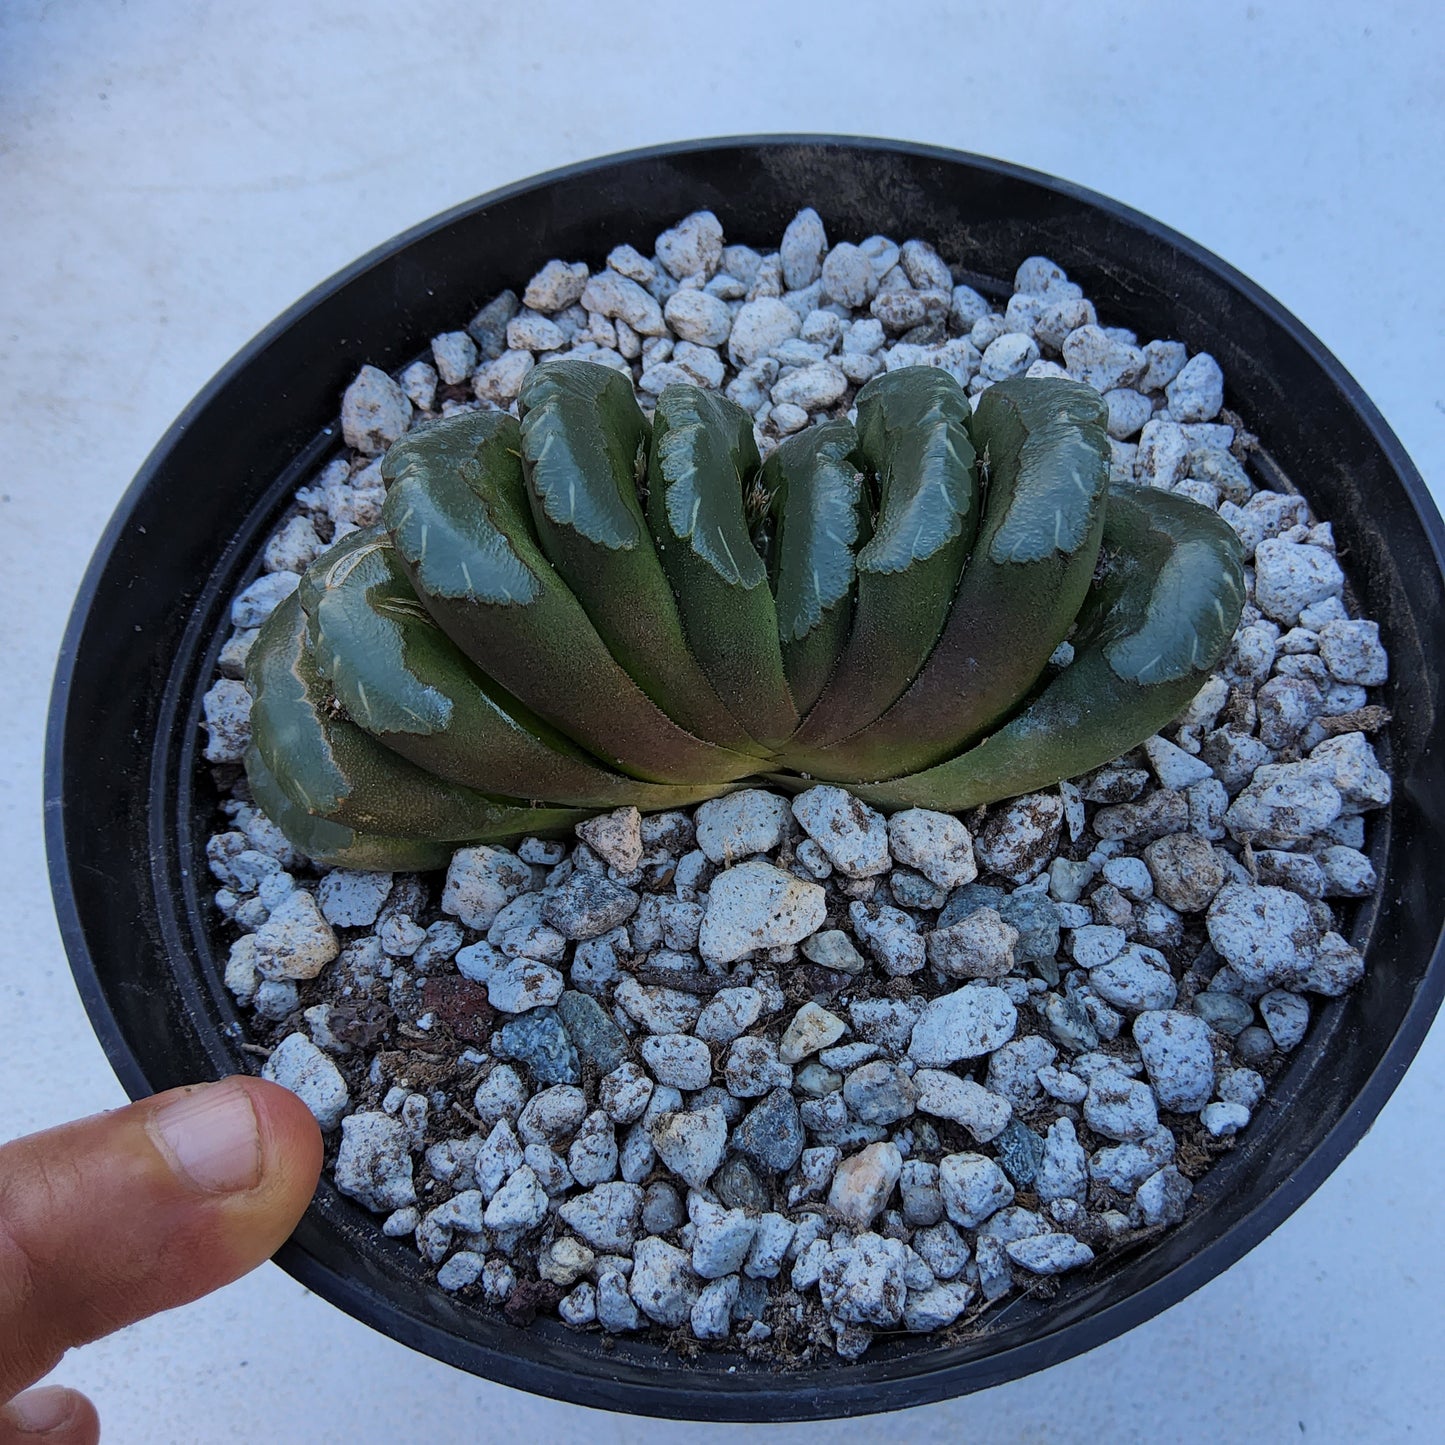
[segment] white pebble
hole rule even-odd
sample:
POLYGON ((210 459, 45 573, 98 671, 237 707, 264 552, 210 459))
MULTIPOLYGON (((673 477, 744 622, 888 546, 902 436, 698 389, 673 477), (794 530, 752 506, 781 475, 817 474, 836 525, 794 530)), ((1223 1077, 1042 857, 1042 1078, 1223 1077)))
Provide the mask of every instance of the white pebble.
POLYGON ((341 411, 343 435, 347 445, 368 456, 378 455, 405 433, 411 421, 412 404, 400 387, 384 372, 373 366, 364 366, 344 394, 341 411))
POLYGON ((315 1046, 305 1034, 297 1032, 289 1035, 273 1050, 262 1070, 262 1077, 276 1083, 296 1094, 312 1113, 323 1131, 330 1131, 338 1125, 350 1101, 346 1082, 333 1062, 315 1046))
POLYGON ((1176 421, 1183 422, 1209 422, 1217 415, 1223 403, 1223 375, 1215 359, 1207 353, 1199 353, 1189 360, 1165 389, 1170 412, 1176 421))

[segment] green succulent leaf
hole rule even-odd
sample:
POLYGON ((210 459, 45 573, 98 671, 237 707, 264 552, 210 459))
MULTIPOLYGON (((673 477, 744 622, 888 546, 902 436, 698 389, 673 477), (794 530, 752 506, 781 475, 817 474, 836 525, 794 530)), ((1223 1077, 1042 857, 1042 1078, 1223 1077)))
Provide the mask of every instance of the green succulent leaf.
POLYGON ((394 751, 441 778, 487 792, 581 806, 678 807, 716 795, 724 785, 663 785, 644 782, 611 771, 506 693, 466 659, 421 605, 383 526, 352 533, 308 569, 297 592, 308 619, 309 648, 319 670, 353 721, 394 751))
POLYGON ((374 736, 401 734, 425 737, 444 736, 456 715, 452 698, 407 666, 404 620, 411 609, 421 613, 416 625, 430 630, 445 642, 396 562, 390 536, 379 526, 354 532, 329 549, 304 572, 297 593, 308 622, 309 646, 319 672, 329 681, 352 719, 374 736))
POLYGON ((650 427, 635 398, 630 380, 611 368, 583 362, 557 360, 530 371, 517 400, 533 518, 544 549, 550 555, 573 551, 574 537, 609 551, 636 551, 645 545, 647 534, 635 487, 650 444, 650 427))
POLYGON ((546 583, 545 566, 532 537, 519 465, 520 435, 516 421, 502 412, 473 412, 416 428, 387 451, 381 473, 389 488, 383 511, 384 523, 405 556, 418 591, 427 597, 497 607, 526 607, 539 601, 546 583))
POLYGON ((264 761, 258 748, 252 743, 245 753, 245 769, 253 800, 297 848, 317 863, 366 871, 426 871, 445 867, 456 845, 423 839, 401 838, 359 831, 314 815, 292 802, 264 761))
POLYGON ((746 496, 756 484, 760 463, 749 414, 728 400, 695 386, 669 385, 656 403, 648 482, 648 514, 666 575, 676 596, 688 645, 726 706, 753 738, 770 747, 779 745, 796 729, 798 718, 785 678, 776 610, 764 563, 752 544, 746 516, 746 496))
POLYGON ((636 402, 630 379, 606 366, 560 359, 532 369, 518 397, 524 470, 536 534, 543 552, 580 603, 617 661, 651 699, 688 731, 730 747, 763 753, 724 704, 687 646, 674 598, 647 526, 637 488, 647 473, 652 430, 636 402))
POLYGON ((991 511, 984 530, 989 560, 995 564, 1028 563, 1075 555, 1084 547, 1096 522, 1098 505, 1107 482, 1109 454, 1106 439, 1101 454, 1099 432, 1106 427, 1107 411, 1092 388, 1061 379, 1045 379, 1042 383, 1002 382, 983 393, 975 420, 975 430, 992 472, 996 467, 1007 490, 1006 506, 991 511))
POLYGON ((879 719, 829 748, 788 754, 788 764, 832 781, 901 776, 947 758, 1005 718, 1029 692, 1051 654, 1066 637, 1090 585, 1102 534, 1110 455, 1102 399, 1087 387, 1063 379, 1014 379, 986 389, 971 420, 971 435, 987 470, 986 501, 978 535, 939 638, 913 683, 879 719))
POLYGON ((928 658, 948 614, 961 569, 975 538, 979 516, 976 458, 968 428, 971 410, 967 396, 949 374, 932 367, 913 367, 882 374, 866 384, 857 396, 858 459, 876 487, 876 516, 871 537, 857 553, 857 602, 847 643, 826 686, 796 734, 793 745, 802 751, 843 740, 876 718, 899 697, 928 658))
POLYGON ((913 775, 852 789, 865 801, 884 808, 921 807, 954 811, 1036 790, 1104 764, 1154 735, 1185 707, 1228 648, 1244 604, 1243 553, 1234 531, 1211 511, 1191 501, 1156 490, 1130 487, 1110 493, 1099 578, 1080 615, 1073 662, 1050 680, 1022 712, 986 740, 949 761, 913 775))
POLYGON ((534 535, 522 469, 520 428, 514 418, 499 412, 470 412, 412 433, 390 448, 382 467, 389 488, 382 515, 398 560, 429 613, 468 659, 531 711, 618 771, 654 782, 694 784, 732 781, 753 771, 757 760, 693 736, 664 713, 618 664, 581 605, 543 555, 534 535))
POLYGON ((856 576, 855 549, 866 529, 866 499, 855 459, 857 435, 849 422, 835 419, 806 429, 780 444, 767 459, 760 477, 776 532, 770 560, 782 653, 789 688, 800 711, 806 712, 821 694, 847 637, 853 610, 853 587, 856 576))
MULTIPOLYGON (((1171 683, 1208 670, 1227 648, 1238 624, 1243 598, 1242 570, 1236 583, 1224 584, 1219 575, 1236 536, 1230 528, 1225 538, 1200 523, 1197 536, 1175 531, 1176 543, 1161 562, 1145 608, 1136 625, 1116 637, 1102 648, 1112 670, 1122 681, 1147 686, 1171 683)), ((1153 505, 1155 516, 1186 500, 1167 496, 1153 505)), ((1149 507, 1153 498, 1133 498, 1134 504, 1149 507)), ((1115 495, 1109 506, 1122 508, 1115 495)), ((1232 580, 1237 569, 1228 568, 1232 580)))
POLYGON ((649 507, 666 520, 665 537, 687 542, 689 551, 723 583, 751 592, 767 586, 767 570, 751 542, 745 514, 744 496, 761 464, 754 436, 751 416, 733 402, 700 387, 672 383, 663 390, 654 413, 654 440, 649 477, 649 507))
POLYGON ((247 683, 253 699, 251 723, 255 753, 292 805, 313 817, 359 833, 440 843, 478 842, 554 826, 568 826, 589 816, 586 811, 531 807, 524 801, 495 797, 445 781, 403 759, 346 717, 309 651, 307 619, 295 593, 277 608, 259 634, 247 659, 247 683))
POLYGON ((499 412, 470 412, 414 431, 385 457, 383 526, 352 533, 318 559, 260 632, 247 664, 253 738, 246 760, 253 796, 299 848, 326 862, 385 868, 438 867, 456 845, 566 829, 600 808, 682 806, 762 775, 790 791, 834 779, 876 806, 960 810, 1057 783, 1136 747, 1178 713, 1228 647, 1243 608, 1243 559, 1235 533, 1212 512, 1171 494, 1128 487, 1109 493, 1106 411, 1098 395, 1069 381, 1016 379, 987 389, 974 409, 946 373, 919 369, 883 375, 858 395, 858 427, 830 420, 789 439, 760 467, 749 416, 713 392, 668 387, 650 429, 623 377, 585 362, 535 367, 521 398, 522 423, 499 412), (1074 646, 1070 665, 1050 669, 1049 656, 1067 635, 1074 646))
POLYGON ((977 525, 977 481, 975 452, 968 428, 972 410, 965 392, 949 374, 934 367, 912 367, 882 374, 866 384, 857 396, 857 430, 861 458, 878 480, 877 516, 871 537, 858 554, 859 572, 881 576, 908 573, 919 563, 951 556, 960 568, 977 525))

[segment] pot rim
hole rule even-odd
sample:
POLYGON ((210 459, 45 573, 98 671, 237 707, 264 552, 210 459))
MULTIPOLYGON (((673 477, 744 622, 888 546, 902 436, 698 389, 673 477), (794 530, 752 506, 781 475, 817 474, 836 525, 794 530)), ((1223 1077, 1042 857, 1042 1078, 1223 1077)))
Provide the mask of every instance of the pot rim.
MULTIPOLYGON (((687 1419, 785 1421, 849 1416, 931 1402, 1011 1380, 1093 1349, 1161 1312, 1230 1267, 1304 1203, 1361 1139, 1404 1076, 1445 996, 1445 935, 1441 931, 1418 989, 1388 1047, 1352 1103, 1291 1176, 1245 1216, 1173 1269, 1080 1320, 1055 1325, 983 1359, 928 1366, 918 1361, 883 1384, 839 1369, 826 1381, 778 1372, 769 1386, 734 1394, 715 1387, 711 1376, 681 1370, 639 1382, 637 1370, 620 1369, 611 1379, 488 1349, 383 1303, 360 1279, 337 1272, 290 1240, 275 1261, 307 1289, 408 1346, 465 1369, 485 1357, 490 1379, 573 1403, 687 1419), (910 1398, 896 1405, 889 1396, 900 1386, 910 1398)), ((66 715, 81 637, 110 556, 169 451, 213 400, 279 336, 357 277, 416 242, 483 208, 607 167, 716 150, 797 147, 882 151, 970 166, 1083 202, 1181 252, 1265 313, 1338 386, 1388 461, 1419 520, 1439 571, 1445 577, 1445 525, 1409 455, 1361 387, 1315 335, 1257 284, 1206 249, 1145 214, 1076 184, 1002 160, 915 142, 824 134, 720 136, 631 149, 556 168, 467 200, 385 241, 316 286, 277 317, 221 367, 167 429, 123 495, 100 538, 82 580, 59 653, 47 721, 44 764, 45 834, 49 874, 60 931, 82 1002, 114 1072, 132 1100, 154 1092, 112 1008, 82 928, 66 847, 61 793, 66 715)))

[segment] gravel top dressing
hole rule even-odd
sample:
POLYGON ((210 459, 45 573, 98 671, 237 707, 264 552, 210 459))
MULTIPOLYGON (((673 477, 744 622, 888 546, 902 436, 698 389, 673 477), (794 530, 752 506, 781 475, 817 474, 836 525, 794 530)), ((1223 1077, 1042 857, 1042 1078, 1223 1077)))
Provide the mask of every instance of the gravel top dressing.
POLYGON ((1241 419, 1223 410, 1224 378, 1212 357, 1111 327, 1059 266, 1024 257, 1003 310, 955 277, 925 240, 829 240, 816 212, 801 211, 771 254, 728 243, 714 215, 697 212, 657 238, 654 257, 620 246, 601 271, 555 259, 395 375, 364 366, 342 401, 345 452, 313 478, 264 550, 264 573, 236 599, 217 681, 205 698, 206 758, 230 796, 207 850, 231 944, 225 982, 250 1013, 264 1074, 299 1093, 322 1123, 333 1181, 435 1268, 437 1287, 522 1326, 544 1311, 581 1330, 652 1331, 683 1353, 724 1341, 765 1363, 862 1356, 876 1331, 965 1331, 995 1304, 1184 1218, 1195 1182, 1249 1124, 1281 1059, 1308 1037, 1312 996, 1338 996, 1360 980, 1364 960, 1345 938, 1351 902, 1375 891, 1364 817, 1391 797, 1369 737, 1389 720, 1368 692, 1388 676, 1376 623, 1354 616, 1330 525, 1271 474, 1241 419), (241 768, 250 707, 241 669, 257 629, 326 545, 379 519, 381 456, 415 421, 479 406, 509 408, 536 361, 566 354, 628 373, 646 410, 672 381, 719 389, 753 415, 761 452, 817 421, 848 415, 858 388, 886 368, 941 366, 973 395, 1011 376, 1066 375, 1104 394, 1115 474, 1214 507, 1244 542, 1248 601, 1227 658, 1167 732, 1084 778, 959 817, 915 808, 886 817, 829 784, 788 797, 752 787, 680 812, 617 810, 577 826, 575 838, 457 849, 444 877, 315 869, 250 802, 241 768))

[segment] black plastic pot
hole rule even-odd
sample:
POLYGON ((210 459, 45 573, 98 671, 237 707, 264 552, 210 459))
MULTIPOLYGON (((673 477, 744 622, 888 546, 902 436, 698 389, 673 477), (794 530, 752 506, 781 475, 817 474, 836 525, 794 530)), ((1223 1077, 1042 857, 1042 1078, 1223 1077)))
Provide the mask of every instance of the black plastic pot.
POLYGON ((553 255, 599 263, 616 243, 643 242, 692 209, 713 208, 733 241, 773 244, 799 206, 815 205, 833 237, 925 236, 1000 296, 1022 258, 1041 252, 1065 265, 1110 321, 1213 352, 1230 383, 1229 402, 1259 435, 1265 459, 1335 523, 1344 560, 1366 614, 1381 621, 1394 669, 1387 691, 1396 802, 1373 823, 1374 856, 1385 886, 1353 923, 1370 971, 1353 995, 1324 1005, 1239 1145, 1204 1177, 1186 1223, 1162 1238, 1063 1280, 1052 1299, 1015 1298, 958 1344, 902 1335, 878 1340, 863 1361, 774 1374, 725 1351, 687 1362, 650 1344, 574 1333, 549 1320, 522 1331, 429 1285, 413 1248, 382 1238, 373 1219, 326 1185, 278 1261, 307 1287, 397 1340, 471 1372, 529 1391, 636 1414, 719 1420, 784 1420, 858 1414, 917 1405, 1001 1383, 1092 1348, 1157 1313, 1227 1268, 1299 1206, 1366 1132, 1416 1053, 1445 988, 1439 860, 1445 853, 1445 782, 1436 738, 1445 638, 1445 530, 1411 461, 1359 388, 1305 327, 1238 273, 1167 228, 1081 189, 987 159, 889 142, 804 137, 712 141, 598 160, 499 191, 412 230, 335 276, 285 314, 222 370, 171 428, 128 491, 94 555, 66 634, 52 700, 45 775, 47 837, 56 907, 78 986, 105 1051, 131 1096, 246 1068, 237 1013, 220 979, 220 946, 203 851, 216 802, 197 764, 198 718, 232 595, 253 575, 255 555, 296 487, 336 448, 339 395, 364 361, 392 369, 553 255))

